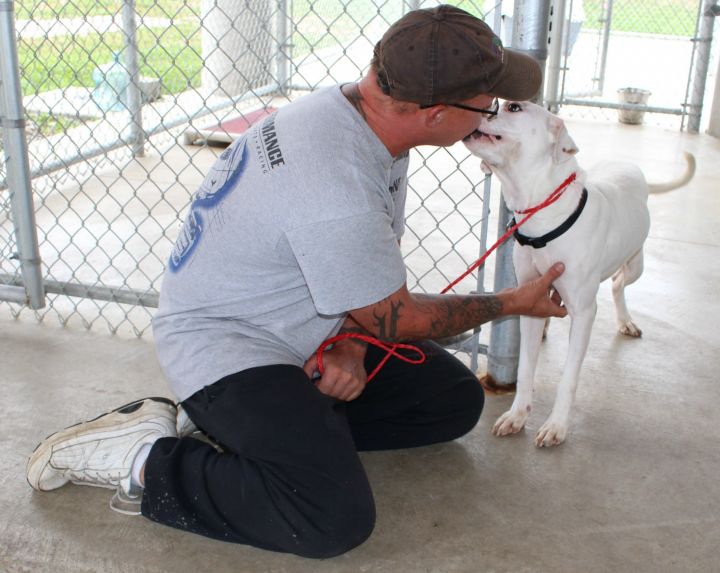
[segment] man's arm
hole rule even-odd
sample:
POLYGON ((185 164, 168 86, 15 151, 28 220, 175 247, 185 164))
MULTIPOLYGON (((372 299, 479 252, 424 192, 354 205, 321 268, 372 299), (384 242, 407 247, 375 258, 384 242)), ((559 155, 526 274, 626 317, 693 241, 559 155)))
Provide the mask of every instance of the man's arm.
POLYGON ((388 297, 372 305, 353 310, 350 315, 358 324, 379 339, 392 342, 425 339, 435 339, 458 335, 479 325, 503 316, 521 314, 538 317, 565 316, 567 312, 556 295, 550 296, 550 286, 563 272, 564 266, 558 263, 544 275, 522 286, 489 295, 440 295, 410 294, 405 285, 388 297))

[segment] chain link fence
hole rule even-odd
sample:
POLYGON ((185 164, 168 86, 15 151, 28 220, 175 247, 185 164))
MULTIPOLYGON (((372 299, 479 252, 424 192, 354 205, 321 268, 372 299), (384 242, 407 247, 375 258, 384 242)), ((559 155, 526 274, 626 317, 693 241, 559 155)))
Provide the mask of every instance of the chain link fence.
POLYGON ((717 62, 718 46, 711 46, 712 37, 717 34, 719 23, 709 12, 715 3, 706 0, 569 0, 565 8, 567 21, 565 39, 559 62, 560 73, 557 90, 546 99, 558 102, 566 117, 629 123, 644 123, 669 129, 699 130, 702 101, 709 101, 717 62), (646 110, 621 109, 621 104, 641 104, 646 110), (710 82, 706 82, 708 70, 710 82))
MULTIPOLYGON (((193 193, 225 144, 255 118, 321 86, 357 80, 368 66, 373 46, 391 22, 409 9, 437 4, 371 0, 115 0, 99 3, 88 0, 30 0, 14 5, 18 55, 39 248, 47 306, 34 310, 13 302, 0 302, 0 310, 16 316, 32 313, 39 320, 50 319, 142 335, 148 332, 165 265, 193 193)), ((407 208, 407 231, 403 242, 412 290, 438 292, 485 250, 489 215, 489 184, 461 144, 448 149, 422 148, 412 151, 407 208)), ((616 1, 602 93, 591 96, 597 99, 629 84, 652 91, 654 104, 678 105, 687 84, 691 43, 698 11, 698 0, 616 1), (679 68, 672 68, 653 37, 662 37, 679 68), (627 64, 633 56, 641 59, 637 67, 627 64), (662 73, 650 66, 657 59, 662 73)), ((597 89, 599 42, 604 30, 600 15, 607 2, 585 0, 583 21, 572 33, 562 88, 565 101, 573 93, 597 89)), ((0 287, 22 285, 16 240, 12 224, 7 164, 0 162, 0 287)), ((454 3, 494 24, 493 10, 502 10, 513 2, 490 3, 465 1, 454 3)), ((601 110, 567 104, 562 114, 599 117, 601 110)), ((458 290, 483 290, 483 271, 462 283, 458 290)))
MULTIPOLYGON (((40 256, 47 306, 36 310, 11 302, 1 302, 0 308, 14 316, 33 314, 39 320, 49 319, 141 335, 148 333, 166 263, 192 195, 223 146, 235 136, 238 120, 246 125, 258 116, 321 86, 357 80, 368 66, 374 44, 390 24, 409 8, 400 2, 380 3, 369 1, 269 2, 265 0, 145 0, 104 2, 40 0, 15 5, 17 44, 40 256)), ((407 232, 403 242, 409 269, 409 288, 437 292, 475 260, 484 248, 488 215, 486 196, 489 192, 477 160, 470 160, 462 145, 449 149, 422 148, 413 152, 407 208, 407 232)), ((11 218, 11 206, 5 162, 0 167, 0 285, 21 285, 21 275, 11 218)), ((479 288, 483 277, 475 275, 459 288, 466 291, 479 288)), ((466 1, 459 5, 479 15, 479 8, 466 1)))

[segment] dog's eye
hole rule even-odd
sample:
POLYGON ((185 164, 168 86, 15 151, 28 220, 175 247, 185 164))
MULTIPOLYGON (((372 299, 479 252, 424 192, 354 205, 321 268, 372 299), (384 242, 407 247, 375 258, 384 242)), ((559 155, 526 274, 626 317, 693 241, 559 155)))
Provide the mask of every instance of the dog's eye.
POLYGON ((513 102, 508 104, 507 109, 508 111, 513 112, 518 112, 522 111, 522 106, 517 103, 513 102))

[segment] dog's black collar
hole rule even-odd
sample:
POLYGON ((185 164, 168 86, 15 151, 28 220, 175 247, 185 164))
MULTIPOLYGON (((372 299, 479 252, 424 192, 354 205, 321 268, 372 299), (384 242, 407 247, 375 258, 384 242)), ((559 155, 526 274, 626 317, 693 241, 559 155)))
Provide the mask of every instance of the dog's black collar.
MULTIPOLYGON (((586 203, 588 194, 587 190, 583 188, 582 194, 577 208, 562 224, 553 230, 539 237, 530 237, 523 235, 517 230, 514 232, 514 236, 518 243, 523 246, 528 245, 537 249, 545 247, 550 241, 560 236, 568 230, 575 222, 579 217, 583 210, 586 203)), ((508 226, 510 228, 516 224, 514 216, 508 226)))

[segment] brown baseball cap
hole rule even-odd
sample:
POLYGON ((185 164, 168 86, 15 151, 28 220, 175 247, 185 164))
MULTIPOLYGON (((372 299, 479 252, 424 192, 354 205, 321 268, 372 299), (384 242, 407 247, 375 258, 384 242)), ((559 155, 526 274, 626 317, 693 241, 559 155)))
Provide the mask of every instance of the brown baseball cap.
POLYGON ((503 48, 500 40, 482 20, 454 6, 441 5, 431 9, 420 9, 409 12, 389 28, 375 47, 374 58, 378 78, 386 93, 397 100, 429 105, 440 103, 457 103, 483 94, 513 100, 528 100, 536 95, 542 83, 542 72, 538 63, 530 56, 503 48))

